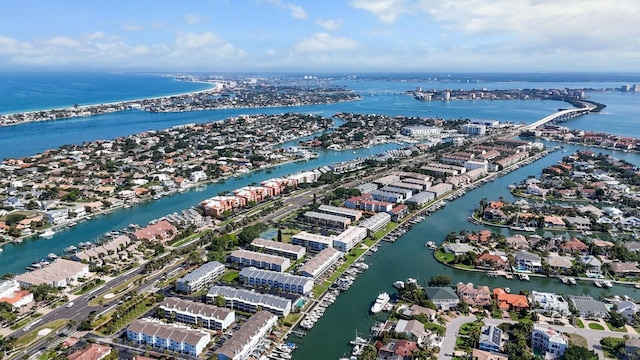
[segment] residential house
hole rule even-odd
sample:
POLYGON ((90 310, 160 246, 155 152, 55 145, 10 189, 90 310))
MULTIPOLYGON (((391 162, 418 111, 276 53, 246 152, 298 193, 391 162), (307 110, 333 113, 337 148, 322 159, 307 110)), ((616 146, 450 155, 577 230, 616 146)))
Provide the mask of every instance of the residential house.
POLYGON ((504 354, 477 349, 473 349, 471 360, 508 360, 508 356, 504 354))
POLYGON ((473 283, 465 283, 459 282, 456 287, 457 294, 461 300, 465 302, 471 306, 486 306, 490 305, 491 301, 491 294, 488 286, 479 286, 475 289, 473 283))
POLYGON ((594 317, 599 318, 603 318, 607 316, 609 310, 603 302, 596 300, 590 296, 586 295, 567 295, 569 300, 578 313, 580 317, 586 318, 590 318, 594 317))
POLYGON ((451 288, 447 287, 425 287, 425 292, 427 299, 431 300, 437 308, 445 310, 451 309, 455 307, 459 301, 459 298, 455 292, 451 288))
POLYGON ((486 252, 479 255, 476 260, 476 268, 488 270, 505 270, 509 268, 508 260, 502 256, 498 255, 491 254, 486 252))
POLYGON ((627 320, 627 324, 636 324, 635 316, 638 311, 640 311, 640 307, 632 301, 625 301, 618 303, 616 311, 624 316, 627 320))
POLYGON ((536 273, 542 272, 542 264, 540 256, 524 250, 521 250, 516 252, 514 259, 515 261, 515 267, 517 271, 529 272, 536 273))
POLYGON ((570 314, 569 305, 563 297, 554 293, 543 292, 533 291, 531 292, 530 298, 530 302, 534 308, 535 307, 537 311, 542 312, 549 312, 558 313, 564 315, 570 314))
POLYGON ((612 262, 610 264, 612 272, 618 277, 631 277, 640 276, 640 268, 638 268, 637 264, 628 262, 612 262))
POLYGON ((469 252, 477 252, 476 248, 468 244, 462 243, 445 243, 442 248, 443 248, 444 252, 453 254, 457 256, 463 255, 469 252))
POLYGON ((589 247, 585 243, 580 240, 576 238, 570 238, 569 240, 559 245, 559 249, 566 253, 579 253, 585 256, 589 251, 589 247))
POLYGON ((513 294, 507 293, 504 289, 500 288, 494 288, 493 293, 494 298, 498 303, 499 308, 503 310, 514 311, 518 311, 529 308, 529 303, 527 297, 523 295, 513 294))
POLYGON ((397 323, 394 330, 397 333, 405 334, 411 336, 419 345, 423 343, 425 339, 426 334, 424 326, 422 323, 416 320, 406 320, 400 319, 397 323))
POLYGON ((586 274, 588 277, 601 278, 603 277, 601 270, 602 262, 592 255, 586 255, 579 258, 581 263, 585 264, 586 268, 586 274))
POLYGON ((551 327, 535 324, 533 330, 531 343, 534 350, 538 350, 544 353, 544 358, 561 358, 568 346, 568 339, 561 333, 551 328, 551 327))
POLYGON ((515 234, 515 235, 509 237, 505 239, 506 242, 509 247, 509 248, 516 249, 528 249, 530 248, 530 244, 528 240, 523 235, 519 234, 515 234))
POLYGON ((543 217, 543 224, 545 228, 563 229, 566 228, 566 225, 562 218, 558 216, 548 215, 543 217))
POLYGON ((402 315, 410 317, 414 317, 421 314, 426 315, 427 318, 431 321, 435 321, 437 312, 435 310, 417 305, 413 304, 402 311, 402 315))
POLYGON ((498 352, 501 351, 503 342, 503 333, 501 329, 494 325, 486 325, 481 328, 479 343, 477 347, 481 350, 498 352))

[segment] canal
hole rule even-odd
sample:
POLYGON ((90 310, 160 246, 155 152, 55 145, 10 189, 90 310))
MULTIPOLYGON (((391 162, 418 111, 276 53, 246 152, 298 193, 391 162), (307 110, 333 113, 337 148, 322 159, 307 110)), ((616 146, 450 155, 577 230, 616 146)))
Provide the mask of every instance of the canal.
MULTIPOLYGON (((355 282, 348 291, 342 293, 334 304, 329 307, 325 314, 303 338, 292 335, 288 338, 299 345, 293 356, 294 360, 317 360, 336 359, 345 354, 350 354, 351 348, 348 342, 354 338, 356 333, 368 335, 370 327, 377 321, 383 321, 387 316, 383 313, 373 315, 368 312, 378 293, 385 291, 395 295, 396 291, 392 285, 395 280, 405 280, 410 277, 417 278, 421 285, 425 285, 430 277, 439 274, 448 274, 455 282, 471 282, 477 285, 488 285, 492 287, 510 287, 512 293, 533 289, 568 294, 588 294, 596 298, 610 294, 627 295, 640 300, 640 291, 630 286, 615 286, 610 289, 598 289, 590 282, 578 282, 577 286, 564 285, 557 278, 545 278, 531 277, 531 282, 522 282, 517 279, 509 280, 502 278, 488 278, 485 273, 470 272, 452 269, 439 263, 434 259, 432 250, 428 250, 424 245, 427 241, 442 242, 446 235, 453 231, 468 230, 480 230, 484 228, 466 221, 482 198, 495 199, 501 196, 506 200, 514 200, 506 188, 510 184, 517 183, 530 175, 539 176, 543 168, 556 163, 563 156, 571 153, 580 148, 572 145, 564 145, 567 152, 558 151, 528 166, 523 167, 492 182, 468 192, 456 200, 449 202, 446 206, 415 226, 393 244, 382 243, 378 251, 364 260, 371 266, 355 282)), ((617 157, 640 165, 640 154, 605 151, 599 149, 595 152, 610 153, 617 157)))
POLYGON ((78 223, 76 226, 58 231, 51 239, 31 238, 17 244, 13 243, 5 245, 0 253, 0 274, 17 273, 26 272, 25 267, 36 261, 46 258, 49 253, 61 254, 65 248, 71 245, 76 245, 80 242, 93 241, 105 235, 106 232, 125 228, 132 223, 144 226, 150 221, 174 212, 198 205, 200 201, 226 191, 231 191, 254 182, 258 183, 267 179, 286 175, 360 157, 365 157, 383 152, 387 150, 398 148, 397 144, 384 144, 352 151, 319 151, 319 158, 306 161, 294 162, 247 174, 237 178, 231 178, 223 182, 210 184, 200 191, 193 189, 184 193, 170 196, 157 200, 145 202, 129 208, 116 210, 111 213, 78 223))

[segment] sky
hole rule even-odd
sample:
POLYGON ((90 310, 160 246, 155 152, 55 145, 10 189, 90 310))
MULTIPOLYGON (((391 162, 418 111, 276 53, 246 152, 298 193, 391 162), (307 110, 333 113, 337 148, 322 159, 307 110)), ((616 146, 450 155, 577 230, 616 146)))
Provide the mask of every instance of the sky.
POLYGON ((112 0, 108 1, 62 0, 57 1, 22 0, 3 2, 0 14, 0 69, 9 71, 60 70, 251 72, 624 72, 640 72, 640 0, 179 0, 112 0))

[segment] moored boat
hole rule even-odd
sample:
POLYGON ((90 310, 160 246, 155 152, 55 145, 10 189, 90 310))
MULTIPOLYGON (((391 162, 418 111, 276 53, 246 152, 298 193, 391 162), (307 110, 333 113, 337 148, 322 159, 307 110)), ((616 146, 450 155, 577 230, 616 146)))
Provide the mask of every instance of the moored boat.
POLYGON ((47 230, 39 234, 39 237, 42 238, 50 238, 54 236, 56 232, 51 229, 47 229, 47 230))
POLYGON ((381 312, 386 304, 389 302, 390 298, 389 294, 385 292, 379 294, 371 308, 370 310, 373 314, 381 312))
POLYGON ((405 284, 404 283, 403 281, 395 281, 393 284, 394 287, 398 289, 403 289, 405 284))

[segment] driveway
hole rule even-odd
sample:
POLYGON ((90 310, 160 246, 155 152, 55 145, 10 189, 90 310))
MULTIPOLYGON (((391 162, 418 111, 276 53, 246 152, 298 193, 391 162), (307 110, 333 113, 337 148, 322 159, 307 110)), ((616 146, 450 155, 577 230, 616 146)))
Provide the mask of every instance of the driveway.
POLYGON ((451 357, 445 354, 453 354, 455 346, 458 332, 460 328, 463 324, 476 321, 478 319, 474 316, 459 316, 450 321, 446 326, 446 330, 438 358, 438 360, 445 360, 451 357))

